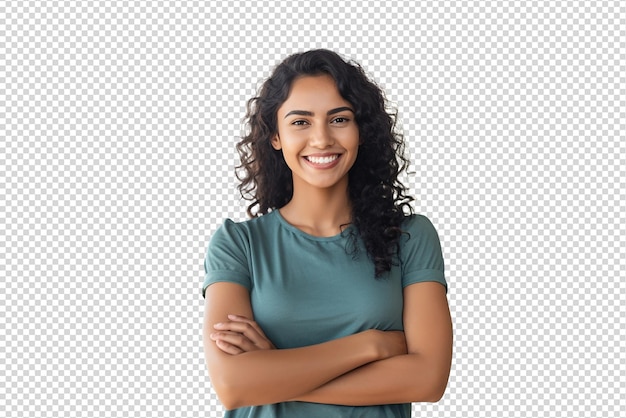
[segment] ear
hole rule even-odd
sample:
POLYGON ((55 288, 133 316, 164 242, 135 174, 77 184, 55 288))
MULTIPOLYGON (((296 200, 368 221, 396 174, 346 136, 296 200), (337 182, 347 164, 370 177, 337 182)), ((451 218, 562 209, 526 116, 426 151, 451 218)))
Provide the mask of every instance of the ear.
POLYGON ((274 149, 278 150, 282 149, 282 147, 278 133, 276 133, 271 139, 271 144, 274 149))

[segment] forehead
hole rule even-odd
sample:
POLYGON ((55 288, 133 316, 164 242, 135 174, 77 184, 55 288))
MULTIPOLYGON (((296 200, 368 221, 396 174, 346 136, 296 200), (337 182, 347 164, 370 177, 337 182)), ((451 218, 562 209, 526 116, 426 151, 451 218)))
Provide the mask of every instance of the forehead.
POLYGON ((346 107, 350 105, 340 94, 333 78, 329 75, 306 76, 295 79, 291 87, 289 95, 278 111, 279 114, 287 112, 291 110, 312 110, 319 109, 325 111, 342 105, 346 107))

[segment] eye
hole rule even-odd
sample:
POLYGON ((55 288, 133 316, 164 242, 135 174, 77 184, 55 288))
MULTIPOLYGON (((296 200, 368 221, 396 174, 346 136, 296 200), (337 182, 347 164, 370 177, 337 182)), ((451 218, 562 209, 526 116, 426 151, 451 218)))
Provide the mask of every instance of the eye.
POLYGON ((350 119, 349 119, 345 117, 338 117, 334 119, 333 119, 331 123, 335 123, 339 124, 349 122, 350 119))
POLYGON ((291 123, 291 124, 297 126, 302 126, 308 123, 304 120, 296 120, 291 123))

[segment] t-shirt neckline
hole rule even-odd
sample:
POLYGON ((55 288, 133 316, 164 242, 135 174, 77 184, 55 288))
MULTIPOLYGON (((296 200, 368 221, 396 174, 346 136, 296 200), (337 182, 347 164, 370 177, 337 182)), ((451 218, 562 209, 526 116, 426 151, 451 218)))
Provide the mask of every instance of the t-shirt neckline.
POLYGON ((311 240, 318 241, 326 241, 326 242, 339 240, 346 239, 349 235, 349 231, 353 228, 352 224, 347 225, 343 230, 343 231, 336 235, 327 237, 322 237, 309 234, 289 223, 280 213, 278 209, 275 209, 270 213, 275 215, 281 225, 287 229, 298 235, 311 240))

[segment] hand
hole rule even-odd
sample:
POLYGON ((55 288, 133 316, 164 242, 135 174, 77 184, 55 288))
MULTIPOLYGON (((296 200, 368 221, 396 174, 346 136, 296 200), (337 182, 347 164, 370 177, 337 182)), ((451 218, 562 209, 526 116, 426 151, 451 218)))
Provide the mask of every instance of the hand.
POLYGON ((214 325, 216 332, 210 334, 210 338, 216 343, 217 347, 226 353, 233 355, 251 351, 277 349, 266 336, 258 324, 254 321, 243 316, 235 315, 227 315, 230 321, 219 323, 214 325))

